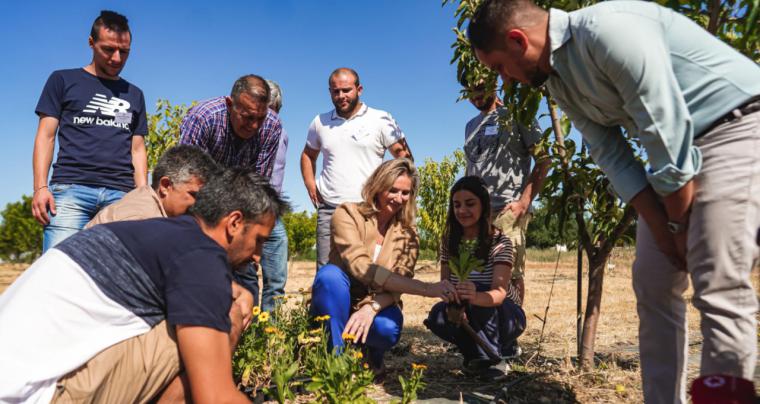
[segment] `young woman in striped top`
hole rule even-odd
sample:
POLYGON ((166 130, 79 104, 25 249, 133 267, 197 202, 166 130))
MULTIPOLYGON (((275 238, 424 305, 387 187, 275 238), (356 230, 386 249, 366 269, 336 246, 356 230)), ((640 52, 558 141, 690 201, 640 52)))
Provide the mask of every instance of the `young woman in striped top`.
MULTIPOLYGON (((484 183, 478 176, 467 176, 457 181, 450 192, 447 222, 441 248, 441 279, 455 283, 459 301, 467 301, 464 318, 483 342, 490 346, 493 352, 501 353, 513 346, 517 337, 525 330, 526 319, 519 300, 519 294, 510 281, 513 261, 513 250, 511 241, 490 223, 490 199, 484 183), (458 257, 461 242, 475 240, 474 255, 483 262, 482 268, 476 268, 465 281, 461 281, 449 269, 449 258, 458 257)), ((428 328, 439 337, 456 345, 463 356, 465 370, 480 373, 499 362, 489 358, 486 353, 464 329, 449 321, 446 312, 447 303, 440 302, 433 306, 425 323, 428 328)))

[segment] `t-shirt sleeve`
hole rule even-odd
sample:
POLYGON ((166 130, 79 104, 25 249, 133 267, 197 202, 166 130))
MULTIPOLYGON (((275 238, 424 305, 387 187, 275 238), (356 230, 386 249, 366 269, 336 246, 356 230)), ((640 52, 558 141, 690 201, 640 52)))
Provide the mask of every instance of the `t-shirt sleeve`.
POLYGON ((147 115, 144 94, 140 91, 139 103, 138 110, 135 111, 135 115, 133 125, 134 130, 132 131, 133 135, 144 136, 148 134, 148 130, 147 115))
POLYGON ((63 107, 64 85, 64 80, 62 75, 58 72, 53 72, 49 77, 44 87, 37 104, 35 111, 37 115, 44 115, 54 117, 60 120, 63 107))
POLYGON ((541 140, 543 134, 542 133, 539 125, 537 120, 534 120, 533 124, 529 127, 520 127, 520 131, 522 135, 522 140, 524 145, 529 148, 541 140))
POLYGON ((501 263, 505 263, 509 265, 513 265, 513 249, 511 240, 505 235, 502 234, 495 238, 493 246, 491 248, 491 257, 493 264, 501 263))
POLYGON ((439 259, 441 263, 448 263, 449 259, 448 244, 446 240, 445 240, 440 244, 439 253, 439 259))
POLYGON ((221 251, 215 251, 205 248, 194 248, 174 258, 169 271, 166 275, 166 290, 167 320, 172 325, 188 325, 212 328, 228 333, 231 327, 229 316, 229 312, 232 301, 231 278, 230 270, 226 258, 221 251))
POLYGON ((319 137, 317 129, 317 122, 320 116, 317 116, 311 123, 309 127, 306 142, 306 146, 314 150, 321 150, 321 144, 319 140, 319 137))
POLYGON ((385 114, 381 119, 380 130, 382 138, 382 144, 387 148, 396 143, 406 136, 404 134, 396 122, 390 114, 385 114))

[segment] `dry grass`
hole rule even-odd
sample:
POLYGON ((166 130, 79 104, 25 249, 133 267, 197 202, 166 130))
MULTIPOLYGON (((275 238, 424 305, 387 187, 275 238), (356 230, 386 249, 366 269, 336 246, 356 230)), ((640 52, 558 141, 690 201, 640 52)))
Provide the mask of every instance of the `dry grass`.
MULTIPOLYGON (((524 352, 521 358, 512 364, 512 370, 506 383, 487 383, 466 378, 461 371, 461 358, 428 331, 421 323, 436 300, 414 296, 404 296, 405 326, 401 342, 388 357, 387 364, 389 371, 385 384, 372 387, 371 396, 381 402, 387 402, 401 393, 397 375, 407 374, 411 363, 423 363, 429 365, 425 378, 428 387, 418 395, 420 399, 435 402, 458 401, 473 402, 488 402, 493 396, 502 395, 510 403, 599 403, 642 402, 637 349, 637 317, 630 273, 633 253, 629 250, 615 250, 613 256, 614 268, 606 272, 601 316, 596 343, 597 367, 594 371, 582 372, 575 369, 576 342, 576 256, 574 252, 563 253, 559 264, 540 353, 538 343, 542 322, 554 273, 557 254, 552 251, 528 251, 525 312, 528 318, 528 328, 519 340, 524 352)), ((314 273, 314 263, 296 262, 291 264, 286 292, 293 292, 310 286, 314 273)), ((699 331, 697 310, 689 307, 689 330, 692 352, 690 364, 690 379, 698 372, 699 331)), ((1 265, 0 270, 0 293, 25 267, 21 265, 1 265)), ((438 270, 433 262, 420 262, 416 278, 428 281, 438 280, 438 270)), ((752 275, 757 287, 757 273, 752 275)), ((584 271, 584 291, 587 275, 584 271)))
MULTIPOLYGON (((404 329, 401 342, 387 359, 389 374, 384 385, 374 387, 372 397, 384 403, 401 394, 396 375, 407 374, 410 363, 426 363, 428 367, 425 379, 429 386, 418 396, 432 402, 459 401, 460 397, 466 402, 488 402, 494 396, 506 396, 509 403, 614 403, 643 401, 639 371, 637 336, 638 320, 632 288, 630 270, 633 259, 633 249, 620 249, 613 252, 612 261, 615 267, 606 271, 600 321, 596 340, 597 364, 596 370, 585 372, 576 370, 576 285, 577 261, 575 252, 563 253, 560 260, 541 348, 538 354, 538 340, 554 274, 557 253, 549 250, 528 252, 525 310, 529 325, 520 340, 524 353, 513 365, 507 383, 486 383, 469 379, 461 373, 461 358, 421 324, 436 300, 417 296, 404 296, 404 329)), ((291 268, 286 291, 293 292, 302 287, 308 288, 313 277, 314 267, 312 263, 294 263, 291 268)), ((689 306, 689 337, 691 342, 690 381, 698 372, 698 352, 701 339, 698 327, 698 311, 689 306)), ((439 274, 434 262, 421 262, 418 266, 416 278, 427 281, 438 280, 439 274)), ((584 263, 583 287, 585 292, 588 264, 584 263)), ((692 294, 690 289, 686 294, 687 300, 692 294)))

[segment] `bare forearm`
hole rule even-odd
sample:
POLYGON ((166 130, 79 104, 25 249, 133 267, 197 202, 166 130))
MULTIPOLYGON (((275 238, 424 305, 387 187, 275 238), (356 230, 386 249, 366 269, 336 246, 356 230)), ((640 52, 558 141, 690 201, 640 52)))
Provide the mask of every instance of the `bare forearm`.
POLYGON ((548 159, 537 161, 529 176, 525 189, 523 191, 521 198, 521 202, 527 206, 529 206, 542 189, 544 184, 550 167, 550 163, 548 159))
POLYGON ((143 137, 135 135, 133 137, 131 153, 132 157, 132 162, 134 170, 134 180, 136 188, 146 185, 147 181, 147 153, 143 137))
POLYGON ((427 283, 417 280, 409 278, 393 273, 387 280, 383 286, 384 290, 392 292, 412 294, 422 296, 429 296, 429 286, 427 283))
POLYGON ((42 187, 47 185, 49 170, 51 164, 54 151, 55 139, 44 136, 36 136, 33 154, 33 190, 37 190, 42 187))
POLYGON ((306 154, 302 152, 301 161, 301 171, 304 184, 307 188, 315 186, 315 182, 316 166, 315 161, 306 154))
POLYGON ((695 194, 696 188, 694 181, 691 180, 678 190, 668 195, 663 198, 664 208, 666 212, 668 219, 681 223, 685 223, 688 219, 688 215, 695 194))
POLYGON ((392 306, 397 302, 394 297, 391 293, 387 293, 379 293, 374 296, 372 300, 378 303, 382 309, 392 306))
POLYGON ((478 292, 475 294, 475 298, 470 301, 471 305, 482 307, 496 307, 502 304, 506 296, 506 291, 502 289, 493 289, 488 291, 482 292, 478 292))
POLYGON ((663 206, 660 202, 657 195, 651 186, 648 186, 636 195, 630 202, 640 217, 644 219, 652 231, 654 233, 663 232, 667 232, 667 215, 663 206))

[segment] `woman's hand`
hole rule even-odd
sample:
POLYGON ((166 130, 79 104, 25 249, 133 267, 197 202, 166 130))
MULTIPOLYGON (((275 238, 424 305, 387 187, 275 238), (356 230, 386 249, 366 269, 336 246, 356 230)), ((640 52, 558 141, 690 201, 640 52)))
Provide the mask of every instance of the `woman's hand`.
POLYGON ((351 315, 344 329, 344 333, 350 334, 356 336, 355 343, 365 343, 376 313, 369 304, 365 304, 358 310, 351 315))
POLYGON ((442 281, 429 285, 426 289, 426 297, 436 297, 448 303, 455 302, 459 303, 459 299, 455 286, 447 280, 442 280, 442 281))
POLYGON ((471 301, 474 300, 476 293, 476 288, 475 284, 471 281, 461 281, 456 286, 456 291, 459 299, 471 301))

